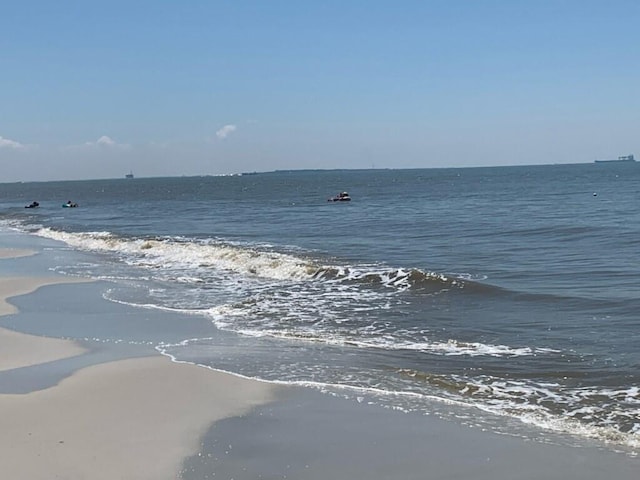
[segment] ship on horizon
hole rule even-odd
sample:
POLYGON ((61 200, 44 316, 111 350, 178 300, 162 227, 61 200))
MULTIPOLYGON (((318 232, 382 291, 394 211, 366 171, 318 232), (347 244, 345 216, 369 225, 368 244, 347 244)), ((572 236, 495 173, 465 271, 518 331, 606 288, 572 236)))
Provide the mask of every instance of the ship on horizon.
POLYGON ((599 163, 620 162, 634 162, 636 161, 633 154, 629 154, 631 155, 624 156, 620 156, 616 159, 604 160, 595 160, 595 163, 599 163))
POLYGON ((132 172, 131 170, 130 173, 127 174, 126 173, 125 178, 129 179, 133 179, 134 177, 133 173, 132 172))

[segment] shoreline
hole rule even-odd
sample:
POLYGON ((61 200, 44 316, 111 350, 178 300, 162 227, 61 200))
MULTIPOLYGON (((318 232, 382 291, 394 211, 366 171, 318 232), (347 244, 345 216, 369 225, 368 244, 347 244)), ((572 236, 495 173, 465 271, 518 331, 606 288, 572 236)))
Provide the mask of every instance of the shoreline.
MULTIPOLYGON (((56 338, 44 337, 17 332, 0 326, 0 350, 2 354, 0 358, 0 371, 30 366, 80 355, 88 350, 74 341, 56 338)), ((32 277, 0 277, 0 316, 18 313, 18 309, 6 301, 10 298, 31 293, 43 286, 64 283, 74 283, 86 281, 82 279, 47 277, 38 278, 32 277)), ((0 248, 0 259, 16 258, 34 255, 35 252, 28 250, 10 249, 0 248)))
MULTIPOLYGON (((173 362, 167 356, 158 355, 116 360, 77 369, 51 387, 23 393, 0 393, 0 409, 3 413, 0 423, 0 449, 3 453, 2 468, 7 477, 47 480, 56 477, 104 479, 123 478, 150 479, 177 479, 184 459, 198 452, 201 438, 215 421, 244 413, 253 407, 273 400, 277 387, 192 365, 173 362)), ((27 334, 0 327, 0 373, 25 373, 44 364, 87 354, 89 350, 72 340, 27 334)), ((20 313, 7 299, 32 293, 44 286, 86 282, 91 280, 56 277, 6 277, 0 277, 0 316, 20 313)), ((0 248, 0 259, 34 255, 33 251, 0 248)))

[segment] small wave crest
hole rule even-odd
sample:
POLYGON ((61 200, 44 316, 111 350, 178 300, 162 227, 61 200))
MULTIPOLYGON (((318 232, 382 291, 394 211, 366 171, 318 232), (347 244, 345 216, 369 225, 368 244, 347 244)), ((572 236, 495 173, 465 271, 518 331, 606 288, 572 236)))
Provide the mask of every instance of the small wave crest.
POLYGON ((339 282, 390 287, 401 291, 410 290, 426 292, 436 292, 455 287, 460 287, 464 284, 460 279, 447 277, 443 274, 435 272, 425 272, 418 269, 386 268, 379 265, 359 265, 355 267, 330 266, 319 269, 313 277, 331 282, 339 282))
POLYGON ((276 252, 210 240, 183 239, 176 237, 150 238, 127 238, 119 237, 108 232, 93 232, 73 233, 57 231, 49 228, 42 228, 36 232, 40 236, 64 242, 73 247, 84 250, 112 253, 121 257, 128 263, 140 267, 169 269, 174 268, 183 269, 217 269, 236 273, 279 280, 300 280, 311 279, 318 269, 313 263, 302 258, 276 252))
POLYGON ((127 264, 150 269, 183 272, 173 280, 183 283, 196 283, 204 281, 196 272, 218 270, 247 276, 280 281, 319 281, 330 284, 340 284, 346 287, 386 287, 396 292, 411 291, 415 293, 431 294, 438 293, 454 288, 463 288, 469 281, 435 272, 424 271, 414 268, 396 268, 373 264, 345 265, 324 265, 303 256, 277 252, 272 247, 234 244, 218 240, 175 237, 137 238, 121 237, 105 231, 72 233, 43 227, 34 232, 39 236, 63 242, 72 247, 82 250, 109 253, 117 256, 127 264))

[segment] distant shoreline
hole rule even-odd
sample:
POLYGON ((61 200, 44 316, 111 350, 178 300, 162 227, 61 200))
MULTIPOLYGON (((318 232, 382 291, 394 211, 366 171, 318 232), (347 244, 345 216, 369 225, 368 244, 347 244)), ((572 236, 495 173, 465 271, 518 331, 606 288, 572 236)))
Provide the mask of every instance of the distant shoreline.
MULTIPOLYGON (((284 169, 245 172, 210 174, 197 174, 181 175, 159 176, 134 176, 135 180, 175 179, 182 178, 206 178, 229 177, 243 177, 260 175, 279 174, 311 173, 315 172, 322 173, 342 172, 401 171, 422 171, 483 169, 555 167, 568 166, 592 165, 595 161, 587 161, 583 162, 552 163, 544 164, 492 165, 468 166, 449 166, 427 167, 404 167, 398 168, 386 167, 364 168, 334 168, 284 169)), ((34 180, 22 180, 6 182, 1 182, 0 185, 5 184, 9 185, 16 184, 51 183, 68 183, 114 181, 121 181, 132 180, 124 177, 106 177, 102 178, 68 179, 34 180)), ((618 162, 616 159, 611 161, 618 162)))

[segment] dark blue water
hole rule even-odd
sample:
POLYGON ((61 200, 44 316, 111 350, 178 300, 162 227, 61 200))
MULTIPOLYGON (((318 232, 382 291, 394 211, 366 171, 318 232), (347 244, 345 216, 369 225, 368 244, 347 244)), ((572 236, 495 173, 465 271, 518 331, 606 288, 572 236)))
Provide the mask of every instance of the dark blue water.
POLYGON ((0 186, 0 217, 5 227, 64 242, 71 248, 94 253, 93 261, 77 265, 59 265, 58 272, 109 280, 111 287, 104 296, 115 302, 205 315, 219 328, 237 334, 235 345, 221 344, 218 338, 195 339, 157 348, 177 358, 268 380, 312 384, 401 408, 432 411, 435 403, 486 424, 530 424, 539 432, 559 432, 633 448, 640 446, 640 314, 640 278, 637 257, 640 244, 640 168, 637 164, 573 165, 456 169, 274 172, 240 176, 134 179, 8 184, 0 186), (347 189, 352 202, 326 202, 328 198, 347 189), (80 205, 77 209, 60 207, 68 198, 80 205), (23 209, 33 199, 41 203, 39 209, 23 209))

